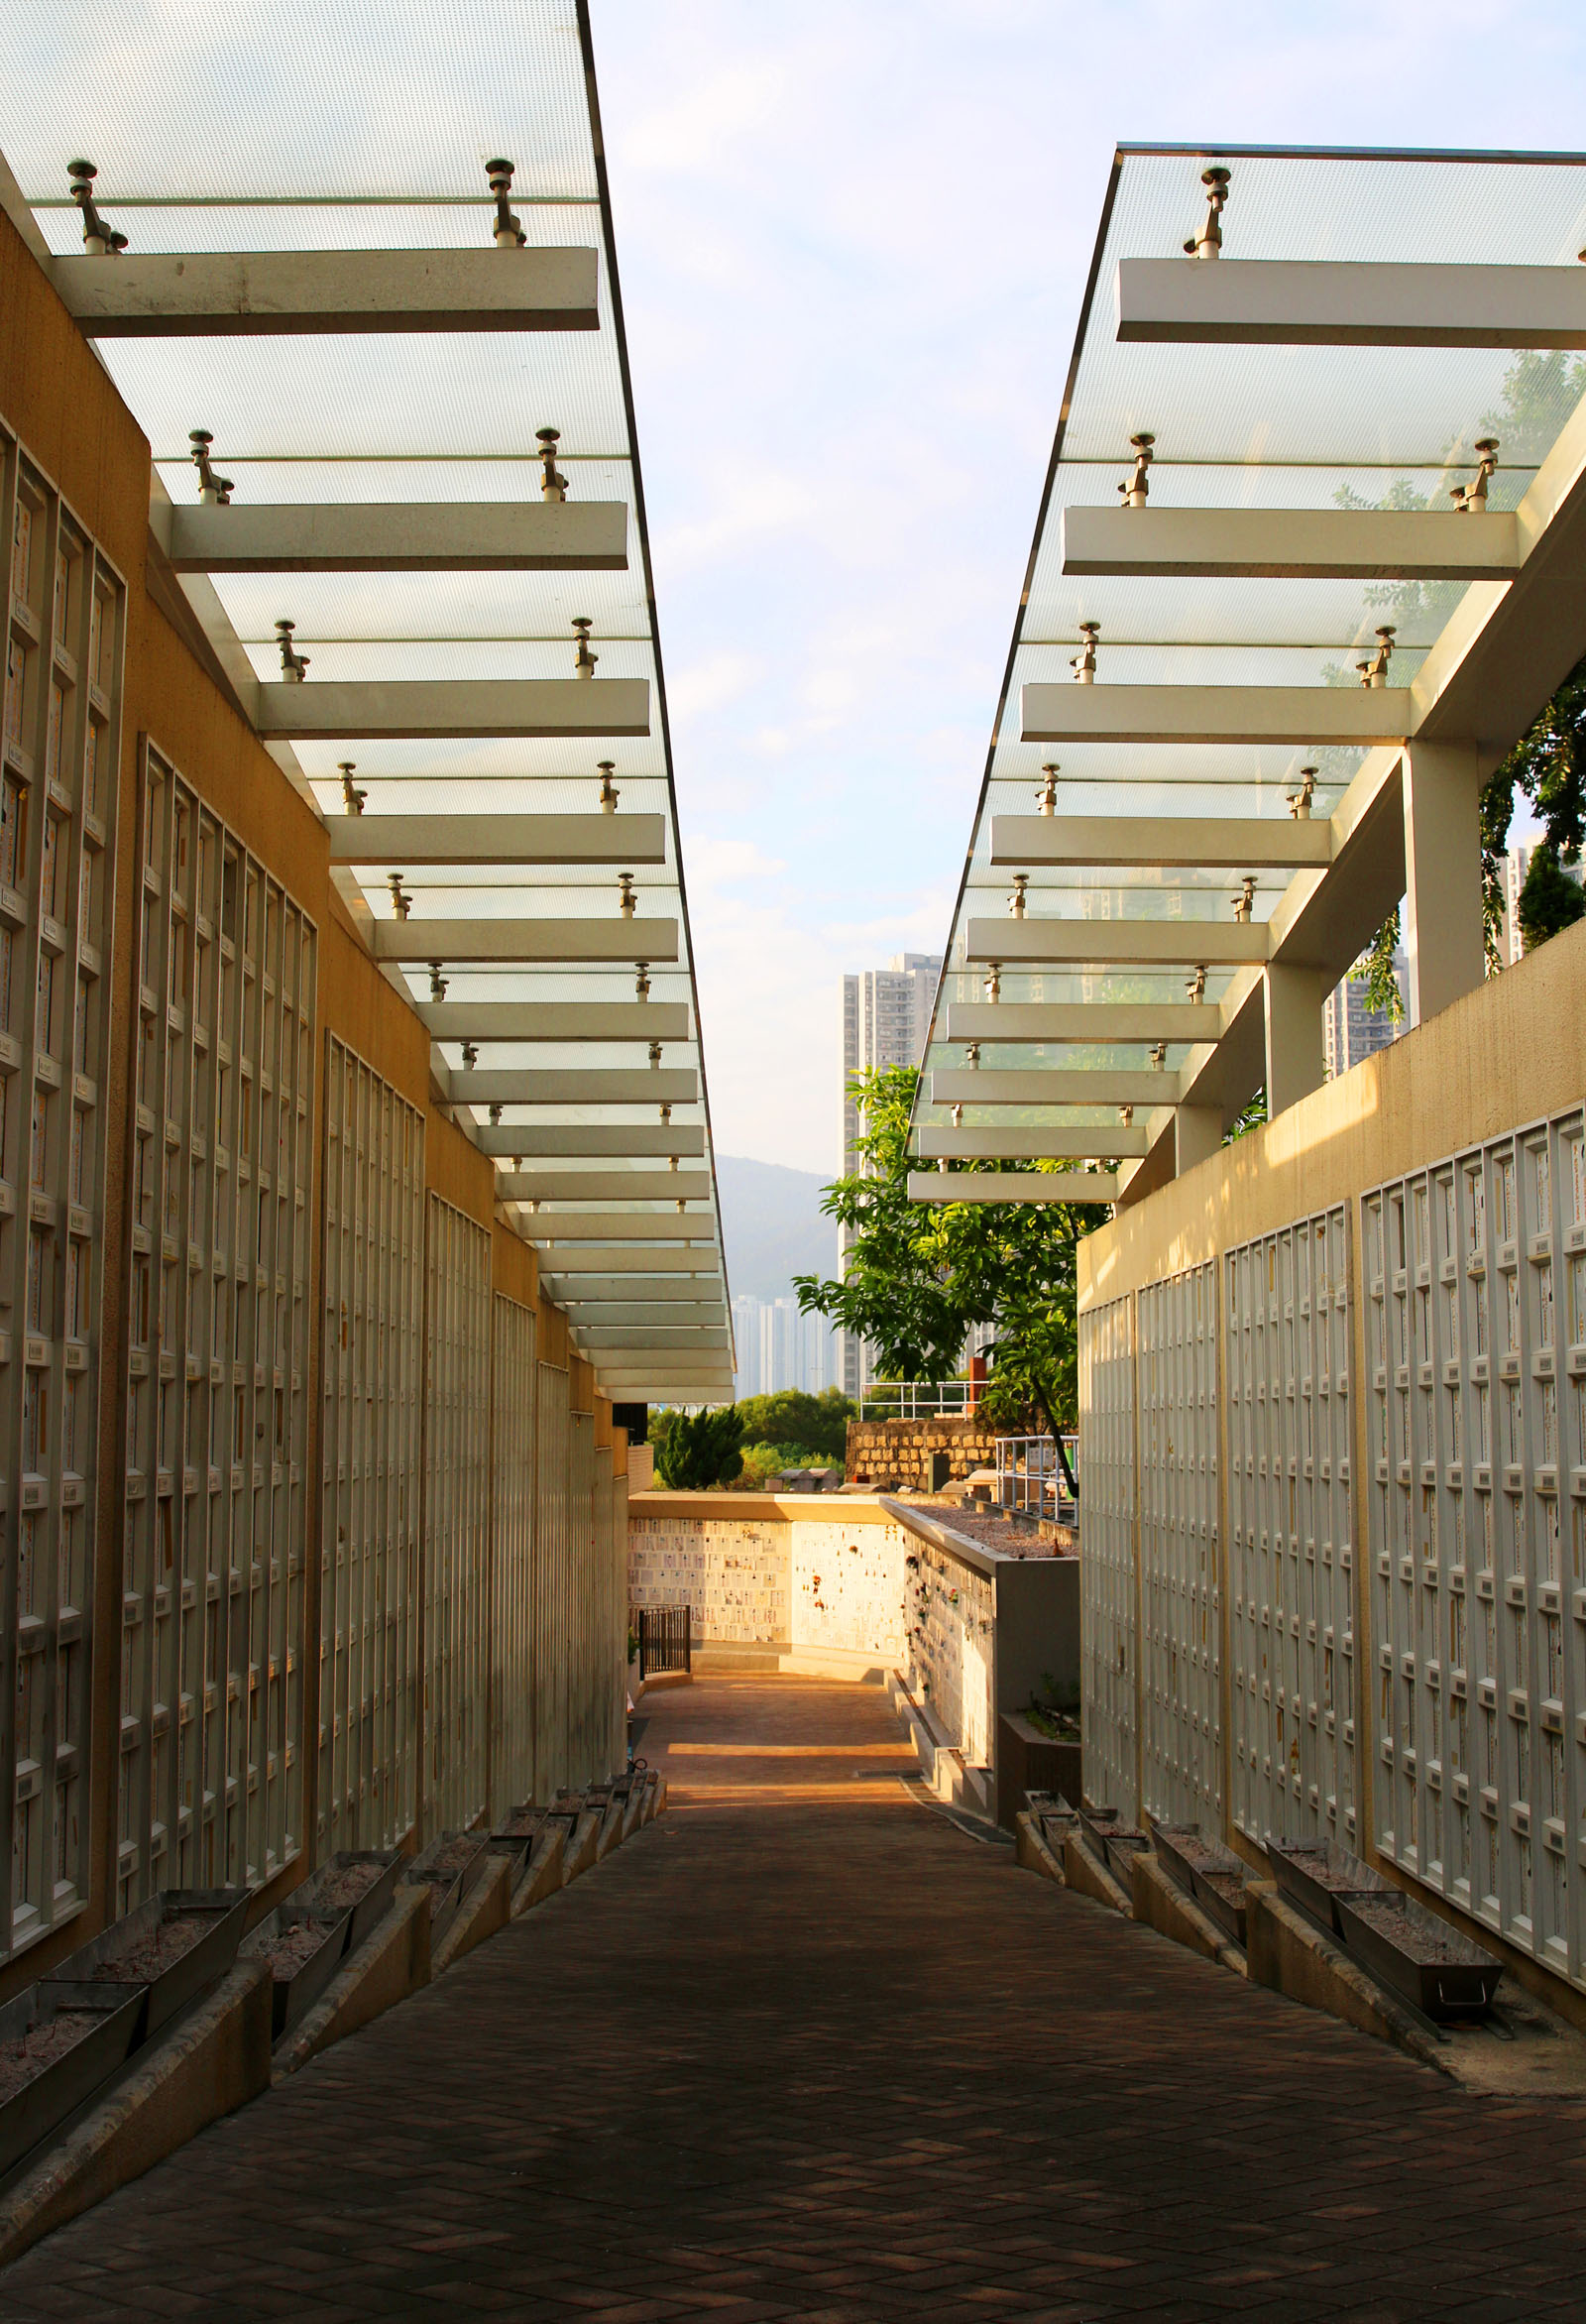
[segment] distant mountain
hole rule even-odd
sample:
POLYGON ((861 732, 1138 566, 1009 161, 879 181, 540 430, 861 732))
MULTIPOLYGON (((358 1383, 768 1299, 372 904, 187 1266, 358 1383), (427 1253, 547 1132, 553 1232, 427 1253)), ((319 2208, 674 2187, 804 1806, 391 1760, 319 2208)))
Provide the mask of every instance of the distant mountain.
POLYGON ((836 1273, 837 1231, 834 1222, 820 1214, 819 1204, 826 1181, 816 1174, 718 1153, 716 1161, 728 1274, 732 1293, 769 1300, 789 1296, 790 1280, 795 1273, 818 1273, 827 1278, 836 1273))

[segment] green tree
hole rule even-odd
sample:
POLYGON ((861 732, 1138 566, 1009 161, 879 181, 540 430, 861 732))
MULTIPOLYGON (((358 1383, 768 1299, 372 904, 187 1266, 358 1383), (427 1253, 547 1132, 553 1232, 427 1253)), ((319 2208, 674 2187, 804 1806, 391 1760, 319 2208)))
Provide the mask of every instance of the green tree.
POLYGON ((692 1413, 675 1410, 657 1416, 650 1430, 650 1442, 654 1448, 656 1472, 663 1486, 676 1490, 705 1490, 737 1477, 741 1466, 742 1424, 734 1405, 692 1413))
POLYGON ((1529 953, 1555 934, 1586 916, 1586 897, 1579 883, 1571 879, 1560 864, 1556 853, 1544 846, 1537 846, 1532 853, 1518 903, 1517 915, 1525 950, 1529 953))
MULTIPOLYGON (((874 1344, 884 1374, 907 1380, 946 1380, 959 1370, 967 1333, 973 1325, 991 1325, 990 1372, 993 1401, 1009 1417, 1038 1414, 1056 1440, 1074 1425, 1076 1412, 1076 1248, 1078 1237, 1104 1220, 1106 1208, 1083 1200, 1084 1174, 1038 1163, 1063 1182, 1051 1204, 914 1204, 907 1196, 909 1122, 920 1077, 915 1069, 893 1067, 858 1076, 850 1086, 864 1125, 856 1146, 863 1168, 829 1185, 821 1207, 850 1235, 845 1278, 796 1277, 793 1284, 803 1311, 818 1313, 874 1344)), ((960 1168, 978 1177, 990 1166, 972 1163, 960 1168)))
POLYGON ((834 1386, 817 1395, 793 1388, 739 1400, 736 1409, 743 1425, 743 1442, 753 1446, 800 1448, 827 1460, 842 1461, 846 1458, 848 1422, 857 1417, 857 1406, 834 1386))

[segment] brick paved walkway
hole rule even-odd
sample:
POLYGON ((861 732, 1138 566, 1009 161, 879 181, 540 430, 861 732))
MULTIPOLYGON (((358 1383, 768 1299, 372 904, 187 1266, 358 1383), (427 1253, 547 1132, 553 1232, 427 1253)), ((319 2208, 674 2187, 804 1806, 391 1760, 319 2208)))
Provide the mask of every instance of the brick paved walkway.
POLYGON ((0 2274, 0 2318, 154 2319, 584 2318, 587 2324, 755 2320, 1175 2319, 1526 2320, 1586 2314, 1586 2115, 1473 2100, 1393 2052, 1266 1994, 1034 1878, 908 1799, 890 1771, 907 1763, 878 1691, 790 1680, 712 1680, 652 1697, 643 1748, 673 1782, 671 1814, 431 1988, 0 2274))

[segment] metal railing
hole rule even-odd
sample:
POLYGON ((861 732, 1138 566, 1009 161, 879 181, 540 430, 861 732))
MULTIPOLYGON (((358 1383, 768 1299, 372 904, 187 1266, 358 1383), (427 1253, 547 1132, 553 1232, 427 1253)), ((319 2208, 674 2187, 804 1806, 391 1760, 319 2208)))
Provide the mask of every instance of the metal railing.
POLYGON ((629 1626, 638 1642, 639 1678, 643 1680, 658 1672, 691 1671, 691 1607, 687 1604, 669 1606, 642 1606, 629 1608, 629 1626))
POLYGON ((962 1416, 970 1410, 976 1384, 966 1379, 936 1383, 898 1382, 871 1382, 862 1389, 859 1404, 860 1420, 914 1419, 947 1415, 962 1416))
MULTIPOLYGON (((1025 1511, 1060 1522, 1075 1522, 1076 1506, 1059 1460, 1057 1444, 1049 1437, 999 1437, 995 1442, 996 1502, 1001 1509, 1025 1511)), ((1062 1443, 1071 1468, 1077 1480, 1077 1437, 1066 1435, 1062 1443)))

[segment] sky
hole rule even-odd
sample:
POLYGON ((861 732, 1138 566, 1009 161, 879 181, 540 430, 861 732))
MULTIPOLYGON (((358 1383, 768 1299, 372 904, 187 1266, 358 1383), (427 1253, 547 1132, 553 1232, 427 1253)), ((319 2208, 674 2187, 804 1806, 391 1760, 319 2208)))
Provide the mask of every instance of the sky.
POLYGON ((1586 139, 1586 7, 1515 0, 1501 17, 1461 0, 1378 6, 1071 4, 1060 0, 592 0, 601 98, 647 500, 714 1128, 719 1150, 831 1174, 838 1168, 841 975, 946 942, 1113 149, 1117 140, 1578 150, 1586 139))

